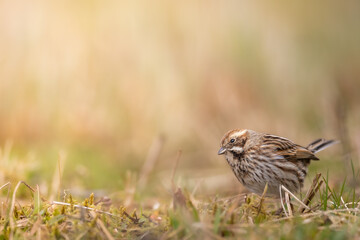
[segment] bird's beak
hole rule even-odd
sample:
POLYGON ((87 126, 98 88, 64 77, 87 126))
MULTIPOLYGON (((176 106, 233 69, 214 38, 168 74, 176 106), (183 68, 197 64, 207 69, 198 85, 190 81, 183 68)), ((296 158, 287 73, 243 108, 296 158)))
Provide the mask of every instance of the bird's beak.
POLYGON ((218 152, 218 155, 221 155, 225 153, 226 152, 226 148, 222 147, 221 147, 218 152))

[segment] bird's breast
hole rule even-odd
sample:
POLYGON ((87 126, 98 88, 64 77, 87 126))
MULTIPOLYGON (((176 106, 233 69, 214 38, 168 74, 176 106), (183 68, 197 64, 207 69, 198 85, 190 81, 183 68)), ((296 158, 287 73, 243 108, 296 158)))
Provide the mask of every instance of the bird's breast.
POLYGON ((226 159, 228 163, 231 167, 233 167, 237 165, 239 161, 239 159, 236 159, 234 155, 231 153, 227 152, 225 158, 226 156, 226 159))

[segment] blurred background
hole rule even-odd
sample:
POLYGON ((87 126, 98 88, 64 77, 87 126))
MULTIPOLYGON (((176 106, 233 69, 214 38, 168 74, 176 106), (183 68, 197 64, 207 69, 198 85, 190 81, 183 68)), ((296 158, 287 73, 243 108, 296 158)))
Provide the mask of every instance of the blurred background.
POLYGON ((341 139, 342 144, 318 154, 322 160, 311 165, 310 181, 315 172, 322 172, 342 181, 351 170, 351 161, 358 167, 360 151, 360 13, 360 1, 329 1, 325 3, 296 1, 149 1, 52 1, 38 0, 34 1, 0 0, 0 184, 10 181, 24 180, 31 184, 41 184, 43 193, 48 191, 59 166, 62 170, 62 187, 70 189, 102 190, 110 192, 124 189, 128 183, 139 184, 149 192, 160 192, 169 186, 179 150, 183 151, 176 172, 176 181, 192 189, 199 186, 199 192, 210 193, 242 192, 241 184, 237 182, 223 157, 217 155, 220 140, 226 131, 235 128, 246 128, 287 137, 304 146, 317 137, 341 139))

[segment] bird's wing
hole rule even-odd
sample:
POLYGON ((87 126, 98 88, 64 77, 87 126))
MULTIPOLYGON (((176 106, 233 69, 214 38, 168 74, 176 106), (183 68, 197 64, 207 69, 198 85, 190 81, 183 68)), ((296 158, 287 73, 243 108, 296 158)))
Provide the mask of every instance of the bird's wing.
POLYGON ((263 145, 266 149, 267 148, 277 155, 282 156, 286 159, 291 160, 319 160, 312 152, 305 148, 295 143, 288 139, 268 134, 267 134, 263 136, 263 145))

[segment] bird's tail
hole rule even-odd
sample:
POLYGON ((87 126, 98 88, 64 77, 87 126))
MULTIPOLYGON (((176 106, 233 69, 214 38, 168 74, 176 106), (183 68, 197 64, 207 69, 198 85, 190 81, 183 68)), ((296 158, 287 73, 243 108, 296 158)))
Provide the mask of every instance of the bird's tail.
POLYGON ((316 153, 335 144, 339 143, 339 141, 335 140, 329 140, 321 139, 317 139, 309 144, 306 148, 311 151, 311 152, 316 153))

